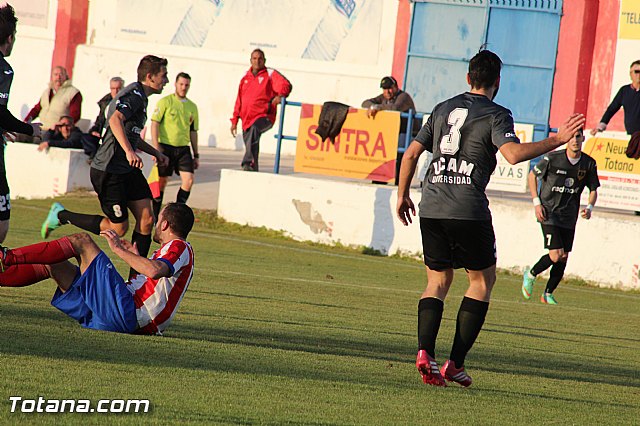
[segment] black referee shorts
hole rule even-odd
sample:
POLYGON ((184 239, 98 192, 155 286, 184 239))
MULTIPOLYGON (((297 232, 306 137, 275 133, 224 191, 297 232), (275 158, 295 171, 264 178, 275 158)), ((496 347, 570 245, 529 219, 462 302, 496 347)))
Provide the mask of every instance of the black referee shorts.
POLYGON ((160 144, 164 154, 169 158, 169 162, 167 166, 158 166, 158 174, 162 177, 169 177, 174 173, 178 175, 180 171, 185 172, 194 173, 193 159, 190 146, 183 146, 177 147, 165 144, 160 144))
POLYGON ((98 195, 102 210, 112 223, 124 223, 128 218, 128 202, 152 198, 152 194, 146 179, 140 169, 135 169, 125 174, 114 174, 90 168, 90 178, 95 191, 98 195))
POLYGON ((424 257, 424 262, 431 270, 440 271, 451 269, 464 268, 468 270, 479 271, 496 264, 496 242, 491 220, 478 221, 468 220, 420 218, 420 224, 424 257))

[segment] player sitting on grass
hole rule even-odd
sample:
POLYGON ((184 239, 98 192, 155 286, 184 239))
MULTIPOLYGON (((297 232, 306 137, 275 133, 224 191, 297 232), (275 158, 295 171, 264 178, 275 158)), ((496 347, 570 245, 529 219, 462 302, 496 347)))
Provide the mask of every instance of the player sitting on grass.
POLYGON ((114 230, 106 230, 101 232, 113 252, 130 266, 140 272, 125 283, 110 260, 87 233, 79 233, 51 241, 14 249, 2 248, 0 259, 0 286, 19 287, 30 285, 52 277, 58 285, 52 300, 52 305, 79 322, 83 327, 114 332, 144 334, 160 334, 169 325, 192 278, 194 265, 194 255, 190 244, 185 240, 194 223, 194 214, 186 204, 170 203, 161 212, 152 238, 162 246, 148 259, 139 255, 136 246, 119 238, 114 230), (67 260, 72 258, 78 259, 78 268, 67 260))

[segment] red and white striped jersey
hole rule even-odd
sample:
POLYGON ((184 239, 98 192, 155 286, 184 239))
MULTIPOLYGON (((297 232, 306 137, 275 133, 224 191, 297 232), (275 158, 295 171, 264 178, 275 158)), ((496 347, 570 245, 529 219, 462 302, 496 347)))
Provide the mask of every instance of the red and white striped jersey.
POLYGON ((134 275, 127 284, 127 288, 132 292, 134 299, 138 324, 139 328, 138 332, 144 334, 160 334, 170 323, 187 289, 193 275, 194 263, 193 249, 187 241, 175 239, 166 243, 158 250, 154 252, 150 259, 163 261, 171 269, 171 276, 153 279, 141 274, 134 275))

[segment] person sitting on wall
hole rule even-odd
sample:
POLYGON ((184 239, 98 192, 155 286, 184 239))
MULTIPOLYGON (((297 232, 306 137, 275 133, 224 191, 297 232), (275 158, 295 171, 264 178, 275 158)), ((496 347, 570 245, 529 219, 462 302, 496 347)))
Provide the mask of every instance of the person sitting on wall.
POLYGON ((68 116, 72 117, 74 125, 80 119, 81 111, 82 96, 78 89, 73 86, 65 68, 61 66, 55 66, 52 71, 51 78, 48 87, 43 93, 39 101, 30 111, 25 118, 25 122, 30 122, 38 116, 42 124, 42 130, 47 130, 54 129, 62 116, 68 116))
POLYGON ((66 148, 83 148, 82 139, 82 132, 74 125, 72 116, 63 116, 53 129, 48 130, 44 134, 41 142, 38 147, 38 151, 42 151, 51 147, 66 148))
MULTIPOLYGON (((411 96, 406 92, 399 89, 396 79, 392 76, 385 76, 380 83, 380 87, 382 90, 382 94, 362 102, 362 108, 367 108, 367 117, 374 118, 378 111, 384 110, 391 111, 407 112, 410 110, 416 111, 415 105, 411 96)), ((398 145, 399 147, 405 145, 408 121, 406 117, 401 117, 401 121, 398 145)), ((420 129, 422 122, 414 118, 412 136, 416 136, 420 129)), ((396 185, 398 184, 397 179, 400 165, 403 155, 399 153, 396 162, 396 185)), ((375 181, 373 183, 384 183, 375 181)))

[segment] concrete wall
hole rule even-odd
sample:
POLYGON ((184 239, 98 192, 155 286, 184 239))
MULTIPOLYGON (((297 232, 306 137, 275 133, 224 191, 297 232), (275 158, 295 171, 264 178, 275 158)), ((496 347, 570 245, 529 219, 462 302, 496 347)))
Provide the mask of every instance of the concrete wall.
POLYGON ((42 93, 46 88, 50 79, 51 63, 55 42, 55 32, 57 12, 57 0, 50 0, 48 11, 41 11, 48 16, 46 27, 31 26, 18 22, 16 40, 12 54, 7 59, 14 70, 14 76, 8 106, 10 111, 18 118, 22 119, 39 100, 42 93))
MULTIPOLYGON (((135 80, 135 71, 140 58, 149 53, 169 58, 169 82, 162 95, 172 93, 175 76, 180 71, 188 72, 193 78, 189 97, 199 106, 200 120, 199 144, 203 145, 236 150, 242 149, 241 137, 234 140, 230 134, 230 119, 236 96, 239 81, 249 67, 249 52, 230 52, 155 43, 146 43, 123 40, 115 33, 118 2, 90 2, 87 44, 78 47, 74 71, 74 83, 84 94, 83 117, 93 120, 98 111, 95 102, 108 91, 108 81, 112 77, 120 74, 128 83, 135 80)), ((391 72, 394 50, 395 27, 398 3, 394 0, 381 0, 383 4, 379 43, 378 63, 373 66, 307 60, 271 55, 268 47, 264 47, 268 65, 277 69, 287 76, 294 86, 289 100, 316 103, 332 100, 359 106, 363 100, 379 94, 379 82, 381 77, 391 72)), ((296 135, 300 109, 291 106, 286 115, 285 134, 296 135)), ((275 152, 274 129, 263 136, 261 149, 265 152, 275 152)), ((294 154, 295 142, 284 142, 283 153, 294 154)), ((154 106, 160 96, 150 97, 149 112, 153 111, 154 106)), ((290 36, 295 37, 295 27, 290 36)), ((252 31, 248 28, 241 31, 252 31)))
MULTIPOLYGON (((330 244, 339 243, 347 245, 371 247, 386 253, 418 254, 422 252, 418 220, 406 228, 394 217, 397 194, 396 187, 362 184, 258 173, 223 170, 220 183, 218 213, 228 221, 279 230, 298 240, 306 240, 330 244)), ((640 289, 637 273, 640 256, 635 248, 640 238, 640 218, 600 212, 596 207, 591 221, 579 220, 572 254, 567 269, 567 273, 602 286, 640 289)), ((522 271, 525 265, 532 265, 545 253, 540 228, 536 221, 531 203, 501 198, 490 198, 497 241, 498 267, 522 271)), ((421 197, 417 190, 412 190, 412 200, 417 204, 421 197)))

